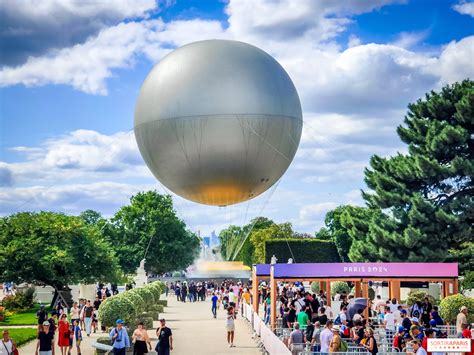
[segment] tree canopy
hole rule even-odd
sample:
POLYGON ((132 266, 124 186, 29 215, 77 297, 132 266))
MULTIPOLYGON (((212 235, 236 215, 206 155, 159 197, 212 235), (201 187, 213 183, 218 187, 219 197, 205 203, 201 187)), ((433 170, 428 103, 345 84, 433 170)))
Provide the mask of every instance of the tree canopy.
POLYGON ((465 81, 446 86, 437 92, 432 91, 415 103, 410 104, 403 125, 399 126, 397 131, 402 141, 408 145, 408 153, 386 158, 375 155, 370 159, 370 168, 365 170, 365 180, 371 191, 362 193, 368 208, 371 212, 369 218, 362 218, 350 212, 346 224, 354 241, 350 251, 351 261, 379 260, 384 261, 439 261, 450 260, 454 254, 464 256, 461 270, 468 270, 468 260, 472 264, 472 254, 464 255, 462 251, 473 250, 474 196, 474 129, 474 82, 469 80, 465 81))
POLYGON ((86 224, 81 218, 52 212, 41 212, 37 213, 23 212, 0 219, 0 274, 0 279, 12 281, 19 283, 26 282, 52 286, 60 290, 69 284, 82 282, 89 283, 100 281, 114 281, 120 276, 120 269, 112 249, 102 236, 96 226, 86 224))
POLYGON ((130 204, 121 208, 114 216, 111 221, 111 225, 104 228, 104 233, 108 238, 118 256, 121 267, 125 273, 134 273, 140 262, 145 257, 145 253, 148 248, 145 266, 147 271, 151 271, 159 274, 184 269, 192 264, 198 253, 200 242, 198 237, 186 228, 185 222, 178 218, 174 209, 171 195, 162 195, 155 191, 139 192, 130 198, 130 204))

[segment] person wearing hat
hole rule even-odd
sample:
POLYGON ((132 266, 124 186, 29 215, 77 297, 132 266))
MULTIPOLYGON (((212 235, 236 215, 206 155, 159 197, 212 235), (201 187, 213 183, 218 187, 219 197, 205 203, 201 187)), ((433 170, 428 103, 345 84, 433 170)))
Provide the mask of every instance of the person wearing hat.
POLYGON ((116 327, 112 329, 110 333, 109 332, 109 337, 113 344, 113 355, 126 355, 126 349, 130 348, 130 342, 127 330, 123 327, 124 321, 120 319, 116 320, 116 327))
POLYGON ((173 350, 173 339, 171 329, 166 326, 166 322, 164 318, 160 319, 160 327, 156 330, 156 334, 158 338, 158 342, 156 345, 155 349, 158 355, 169 355, 171 350, 173 350))
POLYGON ((467 317, 468 309, 466 306, 462 306, 460 309, 460 313, 457 315, 456 320, 456 326, 457 336, 458 338, 462 338, 463 326, 463 324, 468 324, 467 317))
POLYGON ((339 325, 333 325, 332 328, 333 336, 329 346, 329 352, 331 353, 336 352, 340 352, 341 346, 341 342, 340 329, 339 325))
POLYGON ((415 355, 427 355, 427 353, 425 349, 421 346, 421 342, 419 339, 415 339, 411 341, 411 346, 412 344, 415 355))
POLYGON ((55 355, 54 338, 54 333, 50 332, 50 321, 45 320, 42 325, 37 338, 38 340, 35 352, 35 355, 55 355))
POLYGON ((416 325, 412 325, 410 329, 410 333, 413 339, 417 339, 421 341, 423 339, 424 335, 420 330, 418 326, 416 325))
POLYGON ((405 338, 406 330, 403 326, 399 326, 398 329, 397 333, 394 338, 393 343, 394 348, 398 349, 399 352, 403 352, 403 351, 406 346, 405 338))

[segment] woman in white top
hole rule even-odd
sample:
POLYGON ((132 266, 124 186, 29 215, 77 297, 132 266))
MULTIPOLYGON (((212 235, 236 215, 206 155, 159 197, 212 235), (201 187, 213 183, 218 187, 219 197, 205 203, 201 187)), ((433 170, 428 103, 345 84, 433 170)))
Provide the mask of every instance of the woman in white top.
POLYGON ((73 306, 70 311, 71 323, 73 324, 75 319, 79 320, 80 318, 80 309, 78 306, 77 302, 74 302, 73 306))
POLYGON ((12 355, 15 349, 16 349, 16 345, 14 341, 10 338, 8 330, 4 330, 3 333, 3 337, 1 341, 0 342, 0 355, 12 355))
POLYGON ((231 306, 228 307, 227 320, 226 326, 227 330, 227 340, 230 348, 231 347, 235 347, 233 343, 234 339, 235 325, 235 317, 234 308, 231 306))

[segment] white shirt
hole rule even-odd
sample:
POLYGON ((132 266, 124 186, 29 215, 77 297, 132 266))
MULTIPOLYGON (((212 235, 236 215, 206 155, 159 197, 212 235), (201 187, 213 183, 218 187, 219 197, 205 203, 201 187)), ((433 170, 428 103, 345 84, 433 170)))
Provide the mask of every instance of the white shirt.
POLYGON ((391 313, 386 313, 384 316, 385 329, 390 330, 395 330, 395 318, 393 314, 391 313))
POLYGON ((320 337, 320 341, 321 347, 320 352, 323 353, 328 353, 329 351, 329 346, 333 338, 333 333, 330 329, 326 328, 321 332, 320 337))
POLYGON ((399 304, 397 303, 398 304, 394 304, 390 303, 389 306, 390 308, 390 312, 393 313, 397 310, 398 310, 398 308, 399 304))
POLYGON ((13 344, 11 340, 10 340, 7 342, 3 342, 3 338, 1 341, 0 339, 0 355, 7 355, 12 353, 13 349, 13 344))
POLYGON ((341 295, 339 293, 335 293, 337 294, 334 296, 334 301, 340 301, 340 299, 341 295))
POLYGON ((344 324, 345 321, 347 321, 347 317, 344 311, 341 311, 339 314, 340 319, 342 324, 344 324))
POLYGON ((401 325, 401 324, 403 320, 403 317, 402 319, 401 314, 399 310, 397 308, 397 310, 393 312, 394 318, 395 318, 395 322, 397 325, 401 325))
POLYGON ((228 296, 229 298, 229 302, 237 303, 236 302, 236 298, 237 298, 235 294, 233 292, 229 292, 228 296))

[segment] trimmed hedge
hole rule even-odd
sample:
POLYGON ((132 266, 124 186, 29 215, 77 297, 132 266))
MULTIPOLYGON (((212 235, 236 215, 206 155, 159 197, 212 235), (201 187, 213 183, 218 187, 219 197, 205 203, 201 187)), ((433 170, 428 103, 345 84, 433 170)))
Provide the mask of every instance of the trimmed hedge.
POLYGON ((162 282, 157 281, 143 287, 130 290, 108 298, 102 303, 99 309, 99 321, 107 327, 114 327, 117 319, 123 319, 126 326, 133 327, 140 321, 146 322, 153 321, 154 318, 158 318, 158 314, 163 312, 164 305, 157 303, 164 287, 162 282), (144 315, 142 314, 148 311, 153 313, 144 315))
POLYGON ((348 295, 350 291, 350 287, 348 286, 347 282, 339 281, 334 281, 336 282, 331 282, 331 295, 335 295, 337 293, 343 294, 343 291, 348 295))
POLYGON ((143 322, 145 328, 148 329, 153 329, 153 319, 152 317, 148 317, 143 315, 141 315, 137 318, 135 326, 139 325, 138 324, 138 323, 143 322))
POLYGON ((407 300, 407 304, 409 307, 413 305, 416 301, 424 302, 424 298, 428 296, 429 301, 432 305, 436 305, 440 302, 431 295, 424 291, 411 290, 408 295, 407 300))
POLYGON ((165 307, 167 307, 167 305, 168 301, 166 300, 159 300, 155 302, 156 304, 161 305, 165 307))
POLYGON ((285 240, 279 239, 265 241, 265 262, 270 263, 274 254, 280 263, 285 263, 290 258, 292 258, 291 250, 296 259, 295 262, 300 263, 311 263, 334 262, 341 262, 336 246, 332 241, 321 240, 312 238, 307 238, 303 239, 295 239, 285 240))

